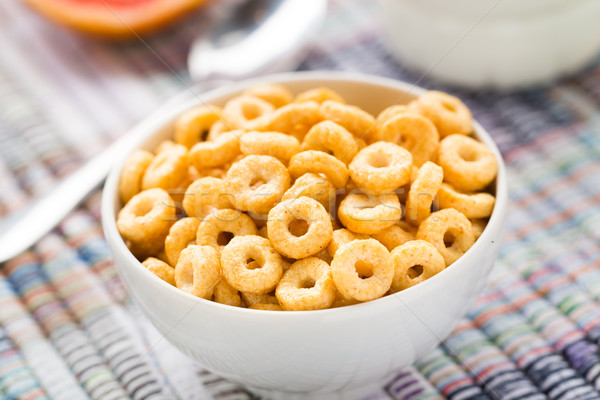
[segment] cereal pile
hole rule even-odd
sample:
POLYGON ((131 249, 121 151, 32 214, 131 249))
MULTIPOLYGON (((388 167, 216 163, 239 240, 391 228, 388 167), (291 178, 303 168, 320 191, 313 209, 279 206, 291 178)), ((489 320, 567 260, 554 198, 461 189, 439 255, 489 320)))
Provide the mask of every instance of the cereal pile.
POLYGON ((496 202, 489 190, 498 172, 495 156, 485 145, 470 136, 473 131, 471 112, 457 97, 430 90, 408 105, 393 105, 374 117, 358 107, 348 105, 338 93, 326 88, 315 88, 294 96, 282 85, 253 87, 220 107, 206 104, 186 111, 175 122, 173 140, 160 143, 154 154, 140 149, 129 156, 123 169, 119 190, 124 206, 117 217, 117 227, 132 253, 155 275, 182 290, 199 297, 234 306, 268 310, 315 310, 366 302, 411 287, 435 275, 461 257, 481 234, 496 202))

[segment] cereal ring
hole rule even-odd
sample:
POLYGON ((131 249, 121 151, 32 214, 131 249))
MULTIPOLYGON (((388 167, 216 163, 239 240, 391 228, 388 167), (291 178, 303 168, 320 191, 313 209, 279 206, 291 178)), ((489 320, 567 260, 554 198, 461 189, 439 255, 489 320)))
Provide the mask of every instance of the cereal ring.
POLYGON ((412 113, 402 113, 387 119, 384 123, 377 125, 375 136, 376 140, 386 141, 395 143, 406 149, 412 154, 414 163, 419 166, 432 159, 439 145, 439 135, 435 126, 432 122, 420 115, 412 113))
POLYGON ((155 154, 157 154, 161 153, 171 147, 176 145, 176 143, 170 140, 164 140, 156 147, 155 152, 155 154))
POLYGON ((189 165, 186 146, 175 144, 166 148, 156 155, 145 171, 142 181, 142 187, 144 190, 154 188, 168 189, 177 188, 180 183, 187 177, 189 165))
POLYGON ((334 186, 325 178, 319 175, 311 173, 306 173, 296 179, 293 185, 282 195, 282 201, 298 198, 304 196, 312 198, 316 200, 324 206, 327 211, 333 206, 335 206, 336 190, 334 186))
POLYGON ((301 197, 297 199, 286 200, 276 205, 268 214, 267 226, 269 239, 277 251, 287 257, 298 259, 310 256, 326 248, 331 238, 333 230, 330 216, 322 205, 317 201, 308 197, 301 197), (293 228, 293 222, 301 227, 297 232, 293 228), (300 225, 307 224, 306 231, 300 225), (305 220, 305 224, 299 222, 305 220))
POLYGON ((324 87, 320 87, 307 90, 298 94, 294 100, 294 102, 299 103, 309 101, 314 101, 320 104, 328 100, 331 100, 340 103, 344 104, 346 103, 343 97, 336 92, 328 88, 324 87))
POLYGON ((365 234, 355 233, 343 228, 341 229, 337 229, 333 231, 332 238, 327 248, 328 254, 332 257, 334 257, 337 250, 344 245, 354 240, 362 240, 370 238, 365 234))
POLYGON ((232 207, 233 196, 230 191, 228 183, 224 180, 212 177, 204 177, 194 181, 187 189, 182 204, 188 216, 203 219, 214 208, 219 209, 232 207))
POLYGON ((392 260, 394 267, 394 275, 391 286, 391 292, 397 292, 403 290, 422 282, 442 271, 446 266, 444 259, 432 244, 423 240, 413 240, 399 246, 394 249, 391 253, 392 260))
POLYGON ((485 218, 491 216, 495 203, 495 197, 488 193, 463 193, 453 188, 450 184, 443 183, 438 192, 439 205, 440 209, 453 208, 462 213, 469 219, 478 218, 485 218))
POLYGON ((283 272, 281 256, 274 249, 268 239, 257 236, 249 235, 234 237, 221 252, 221 263, 223 274, 228 283, 234 288, 242 292, 247 292, 260 294, 269 292, 273 290, 281 277, 283 272), (257 262, 249 269, 249 264, 253 261, 257 262))
POLYGON ((237 210, 231 209, 221 209, 219 210, 213 210, 200 224, 197 231, 196 241, 198 245, 207 245, 213 247, 219 251, 221 251, 233 237, 248 235, 256 235, 257 231, 256 227, 252 219, 247 215, 237 210))
POLYGON ((206 140, 211 141, 215 141, 220 134, 233 130, 221 120, 220 120, 218 121, 217 121, 211 126, 207 135, 206 140))
POLYGON ((119 183, 119 192, 121 200, 125 205, 132 197, 141 191, 142 181, 145 171, 151 163, 154 157, 152 153, 142 150, 137 150, 129 155, 123 167, 119 183))
POLYGON ((349 298, 347 298, 341 295, 341 294, 336 288, 336 297, 330 308, 336 308, 348 306, 357 304, 361 303, 361 302, 355 299, 349 298))
POLYGON ((395 224, 373 235, 373 238, 380 242, 390 251, 403 244, 410 241, 415 240, 416 231, 415 227, 405 221, 401 220, 395 224))
POLYGON ((300 143, 295 137, 277 132, 264 132, 252 131, 244 134, 240 140, 240 148, 243 154, 248 155, 254 154, 261 155, 268 155, 276 158, 286 165, 293 156, 300 151, 300 143))
POLYGON ((245 292, 241 292, 241 296, 244 301, 245 305, 249 308, 255 305, 260 304, 270 304, 279 305, 279 302, 274 293, 258 294, 245 292))
POLYGON ((272 304, 256 304, 247 308, 257 310, 278 311, 283 311, 283 309, 280 305, 272 304))
POLYGON ((485 219, 471 219, 470 222, 471 222, 474 239, 476 240, 480 237, 484 230, 487 225, 487 220, 485 219))
POLYGON ((157 254, 162 248, 166 237, 172 224, 176 221, 175 214, 175 204, 166 191, 158 188, 143 191, 134 196, 120 211, 117 218, 117 228, 123 238, 131 242, 136 249, 139 256, 157 254))
POLYGON ((176 265, 178 261, 181 251, 186 248, 190 244, 195 244, 196 234, 200 221, 200 220, 194 217, 189 217, 187 218, 183 218, 177 221, 170 229, 165 241, 165 246, 164 250, 170 265, 176 265))
POLYGON ((190 148, 197 143, 205 140, 212 125, 219 120, 222 111, 219 107, 212 105, 201 105, 188 110, 182 114, 176 119, 174 127, 174 138, 175 142, 190 148))
POLYGON ((257 235, 268 239, 268 231, 266 225, 257 230, 257 235))
POLYGON ((469 249, 473 245, 474 240, 471 223, 463 214, 452 208, 448 208, 433 213, 419 225, 416 238, 432 243, 445 260, 447 266, 453 263, 469 249))
POLYGON ((240 294, 237 290, 233 288, 222 278, 215 286, 214 288, 212 300, 218 303, 224 304, 236 307, 241 307, 242 305, 240 294))
POLYGON ((277 84, 266 84, 263 85, 252 87, 244 91, 244 94, 256 97, 268 102, 272 104, 275 108, 279 108, 291 102, 293 97, 291 92, 285 87, 281 85, 277 84))
POLYGON ((174 274, 174 268, 168 264, 156 258, 150 257, 145 260, 142 263, 143 266, 155 275, 164 281, 172 285, 175 285, 174 274))
POLYGON ((181 252, 178 262, 175 268, 175 281, 178 288, 193 295, 201 298, 210 299, 213 294, 214 289, 221 279, 220 267, 220 263, 218 255, 215 249, 209 246, 204 246, 190 245, 181 252))
POLYGON ((411 185, 406 202, 406 210, 405 219, 412 224, 417 225, 431 214, 431 207, 441 185, 443 180, 443 172, 442 168, 432 162, 427 161, 418 171, 415 178, 411 185))
POLYGON ((248 95, 242 95, 229 100, 224 106, 222 115, 225 125, 233 129, 254 129, 264 124, 264 119, 270 116, 276 108, 270 103, 257 97, 248 95))
POLYGON ((307 173, 323 174, 337 189, 345 186, 348 179, 348 170, 345 164, 333 156, 323 152, 314 150, 307 150, 299 153, 293 156, 289 163, 288 169, 290 173, 295 179, 307 173))
POLYGON ((344 104, 329 100, 322 103, 320 107, 320 112, 324 119, 332 121, 342 126, 355 136, 368 142, 370 141, 370 137, 374 134, 375 118, 371 115, 358 107, 344 104))
POLYGON ((223 133, 213 141, 201 142, 194 145, 189 152, 189 157, 192 164, 199 170, 207 168, 220 166, 232 160, 240 154, 240 138, 244 131, 239 130, 235 130, 223 133))
POLYGON ((373 234, 378 232, 395 224, 402 217, 402 210, 397 196, 393 194, 369 195, 362 193, 351 193, 342 200, 339 205, 338 214, 341 223, 352 232, 367 234, 373 234))
POLYGON ((311 127, 322 120, 319 110, 319 106, 314 100, 301 103, 292 103, 278 109, 268 117, 268 120, 261 129, 262 130, 282 132, 294 136, 300 141, 311 127))
POLYGON ((274 157, 261 155, 250 155, 233 164, 226 175, 226 179, 229 183, 233 193, 235 194, 236 208, 245 211, 249 211, 260 214, 266 214, 280 199, 283 194, 290 186, 290 175, 284 165, 274 157))
POLYGON ((349 165, 349 172, 352 179, 360 188, 364 188, 376 194, 392 191, 404 185, 409 182, 412 162, 412 155, 405 149, 392 143, 382 142, 377 142, 366 147, 357 154, 349 165))
POLYGON ((386 123, 386 121, 398 115, 407 113, 411 112, 410 108, 405 104, 396 104, 386 108, 380 112, 376 118, 376 122, 378 127, 386 123))
POLYGON ((449 135, 440 142, 438 160, 438 164, 443 168, 445 180, 453 185, 456 189, 467 191, 477 191, 483 189, 495 179, 498 168, 495 156, 491 150, 487 148, 484 144, 470 137, 462 135, 449 135))
POLYGON ((341 126, 331 121, 322 121, 312 127, 304 138, 302 144, 302 150, 317 150, 332 154, 346 164, 350 162, 358 152, 358 146, 353 135, 341 126))
POLYGON ((355 240, 343 246, 336 252, 331 265, 332 276, 337 289, 343 297, 364 301, 374 300, 382 296, 389 290, 394 274, 394 268, 390 253, 382 244, 373 239, 355 240))
POLYGON ((336 295, 336 290, 331 275, 331 271, 329 266, 326 262, 315 257, 310 257, 295 262, 291 266, 283 275, 276 289, 276 296, 284 310, 289 311, 295 311, 316 310, 329 308, 335 299, 336 295))
POLYGON ((417 101, 411 103, 411 108, 428 118, 433 122, 442 138, 452 134, 469 134, 473 131, 472 116, 468 107, 458 98, 443 92, 435 91, 428 91, 420 96, 417 101))
POLYGON ((156 258, 165 263, 169 264, 169 262, 163 247, 163 249, 156 254, 155 257, 156 258))

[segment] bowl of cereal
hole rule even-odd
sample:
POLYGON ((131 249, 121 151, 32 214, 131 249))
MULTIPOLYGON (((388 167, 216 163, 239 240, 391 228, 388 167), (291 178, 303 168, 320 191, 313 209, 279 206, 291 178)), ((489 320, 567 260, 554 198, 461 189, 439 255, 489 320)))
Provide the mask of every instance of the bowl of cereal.
POLYGON ((278 398, 339 397, 377 386, 448 336, 480 293, 496 258, 507 201, 507 186, 503 160, 494 142, 459 99, 440 92, 428 91, 394 80, 366 75, 325 72, 304 72, 268 76, 213 90, 164 114, 152 115, 137 127, 137 148, 115 164, 103 190, 102 223, 122 279, 133 301, 170 343, 214 373, 240 383, 261 394, 278 398))

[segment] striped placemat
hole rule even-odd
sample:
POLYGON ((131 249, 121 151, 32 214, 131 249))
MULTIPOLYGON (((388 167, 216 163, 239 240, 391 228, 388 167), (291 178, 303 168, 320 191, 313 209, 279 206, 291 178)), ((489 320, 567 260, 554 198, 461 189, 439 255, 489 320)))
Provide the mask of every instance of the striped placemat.
MULTIPOLYGON (((600 399, 600 109, 600 61, 572 78, 535 89, 509 93, 456 91, 409 71, 390 57, 381 40, 374 1, 331 1, 327 23, 318 43, 300 69, 346 70, 377 74, 451 92, 464 99, 501 148, 509 169, 510 203, 503 245, 491 280, 471 311, 446 341, 409 368, 404 369, 369 399, 546 399, 567 400, 600 399)), ((0 399, 252 399, 246 389, 205 371, 166 342, 127 299, 99 226, 99 190, 29 251, 5 264, 0 271, 0 399)), ((45 191, 163 101, 190 83, 185 67, 188 47, 203 21, 222 10, 212 4, 176 28, 146 42, 114 45, 74 35, 38 17, 16 0, 0 1, 0 216, 18 210, 33 196, 45 191)))

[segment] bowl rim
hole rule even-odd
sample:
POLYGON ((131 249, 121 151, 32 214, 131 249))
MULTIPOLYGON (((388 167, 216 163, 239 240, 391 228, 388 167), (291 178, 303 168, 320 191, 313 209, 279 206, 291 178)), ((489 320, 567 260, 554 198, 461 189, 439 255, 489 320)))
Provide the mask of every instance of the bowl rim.
POLYGON ((323 316, 330 314, 368 312, 370 307, 381 307, 386 302, 399 301, 404 305, 403 297, 419 290, 426 291, 427 287, 444 278, 448 274, 456 273, 466 268, 471 254, 491 240, 492 231, 501 231, 504 221, 508 199, 508 191, 505 164, 498 148, 488 132, 475 119, 473 123, 476 137, 481 141, 494 153, 498 166, 495 189, 496 202, 486 228, 468 251, 452 264, 452 268, 447 268, 425 281, 396 293, 373 300, 357 304, 334 308, 296 312, 275 312, 230 306, 194 296, 164 281, 146 269, 129 250, 116 227, 116 210, 114 206, 121 170, 128 155, 149 139, 184 110, 200 103, 210 103, 210 99, 233 95, 249 87, 259 84, 301 82, 320 80, 365 84, 383 86, 404 92, 398 101, 407 95, 418 95, 428 90, 407 82, 385 77, 362 73, 331 71, 295 71, 285 73, 273 74, 232 83, 204 92, 198 97, 172 107, 162 114, 151 114, 129 131, 136 137, 130 142, 130 146, 115 162, 103 187, 101 207, 101 222, 107 242, 113 238, 118 251, 124 254, 128 262, 135 264, 135 268, 151 276, 160 288, 167 291, 187 302, 199 303, 223 312, 260 315, 287 318, 309 318, 318 314, 323 316))

